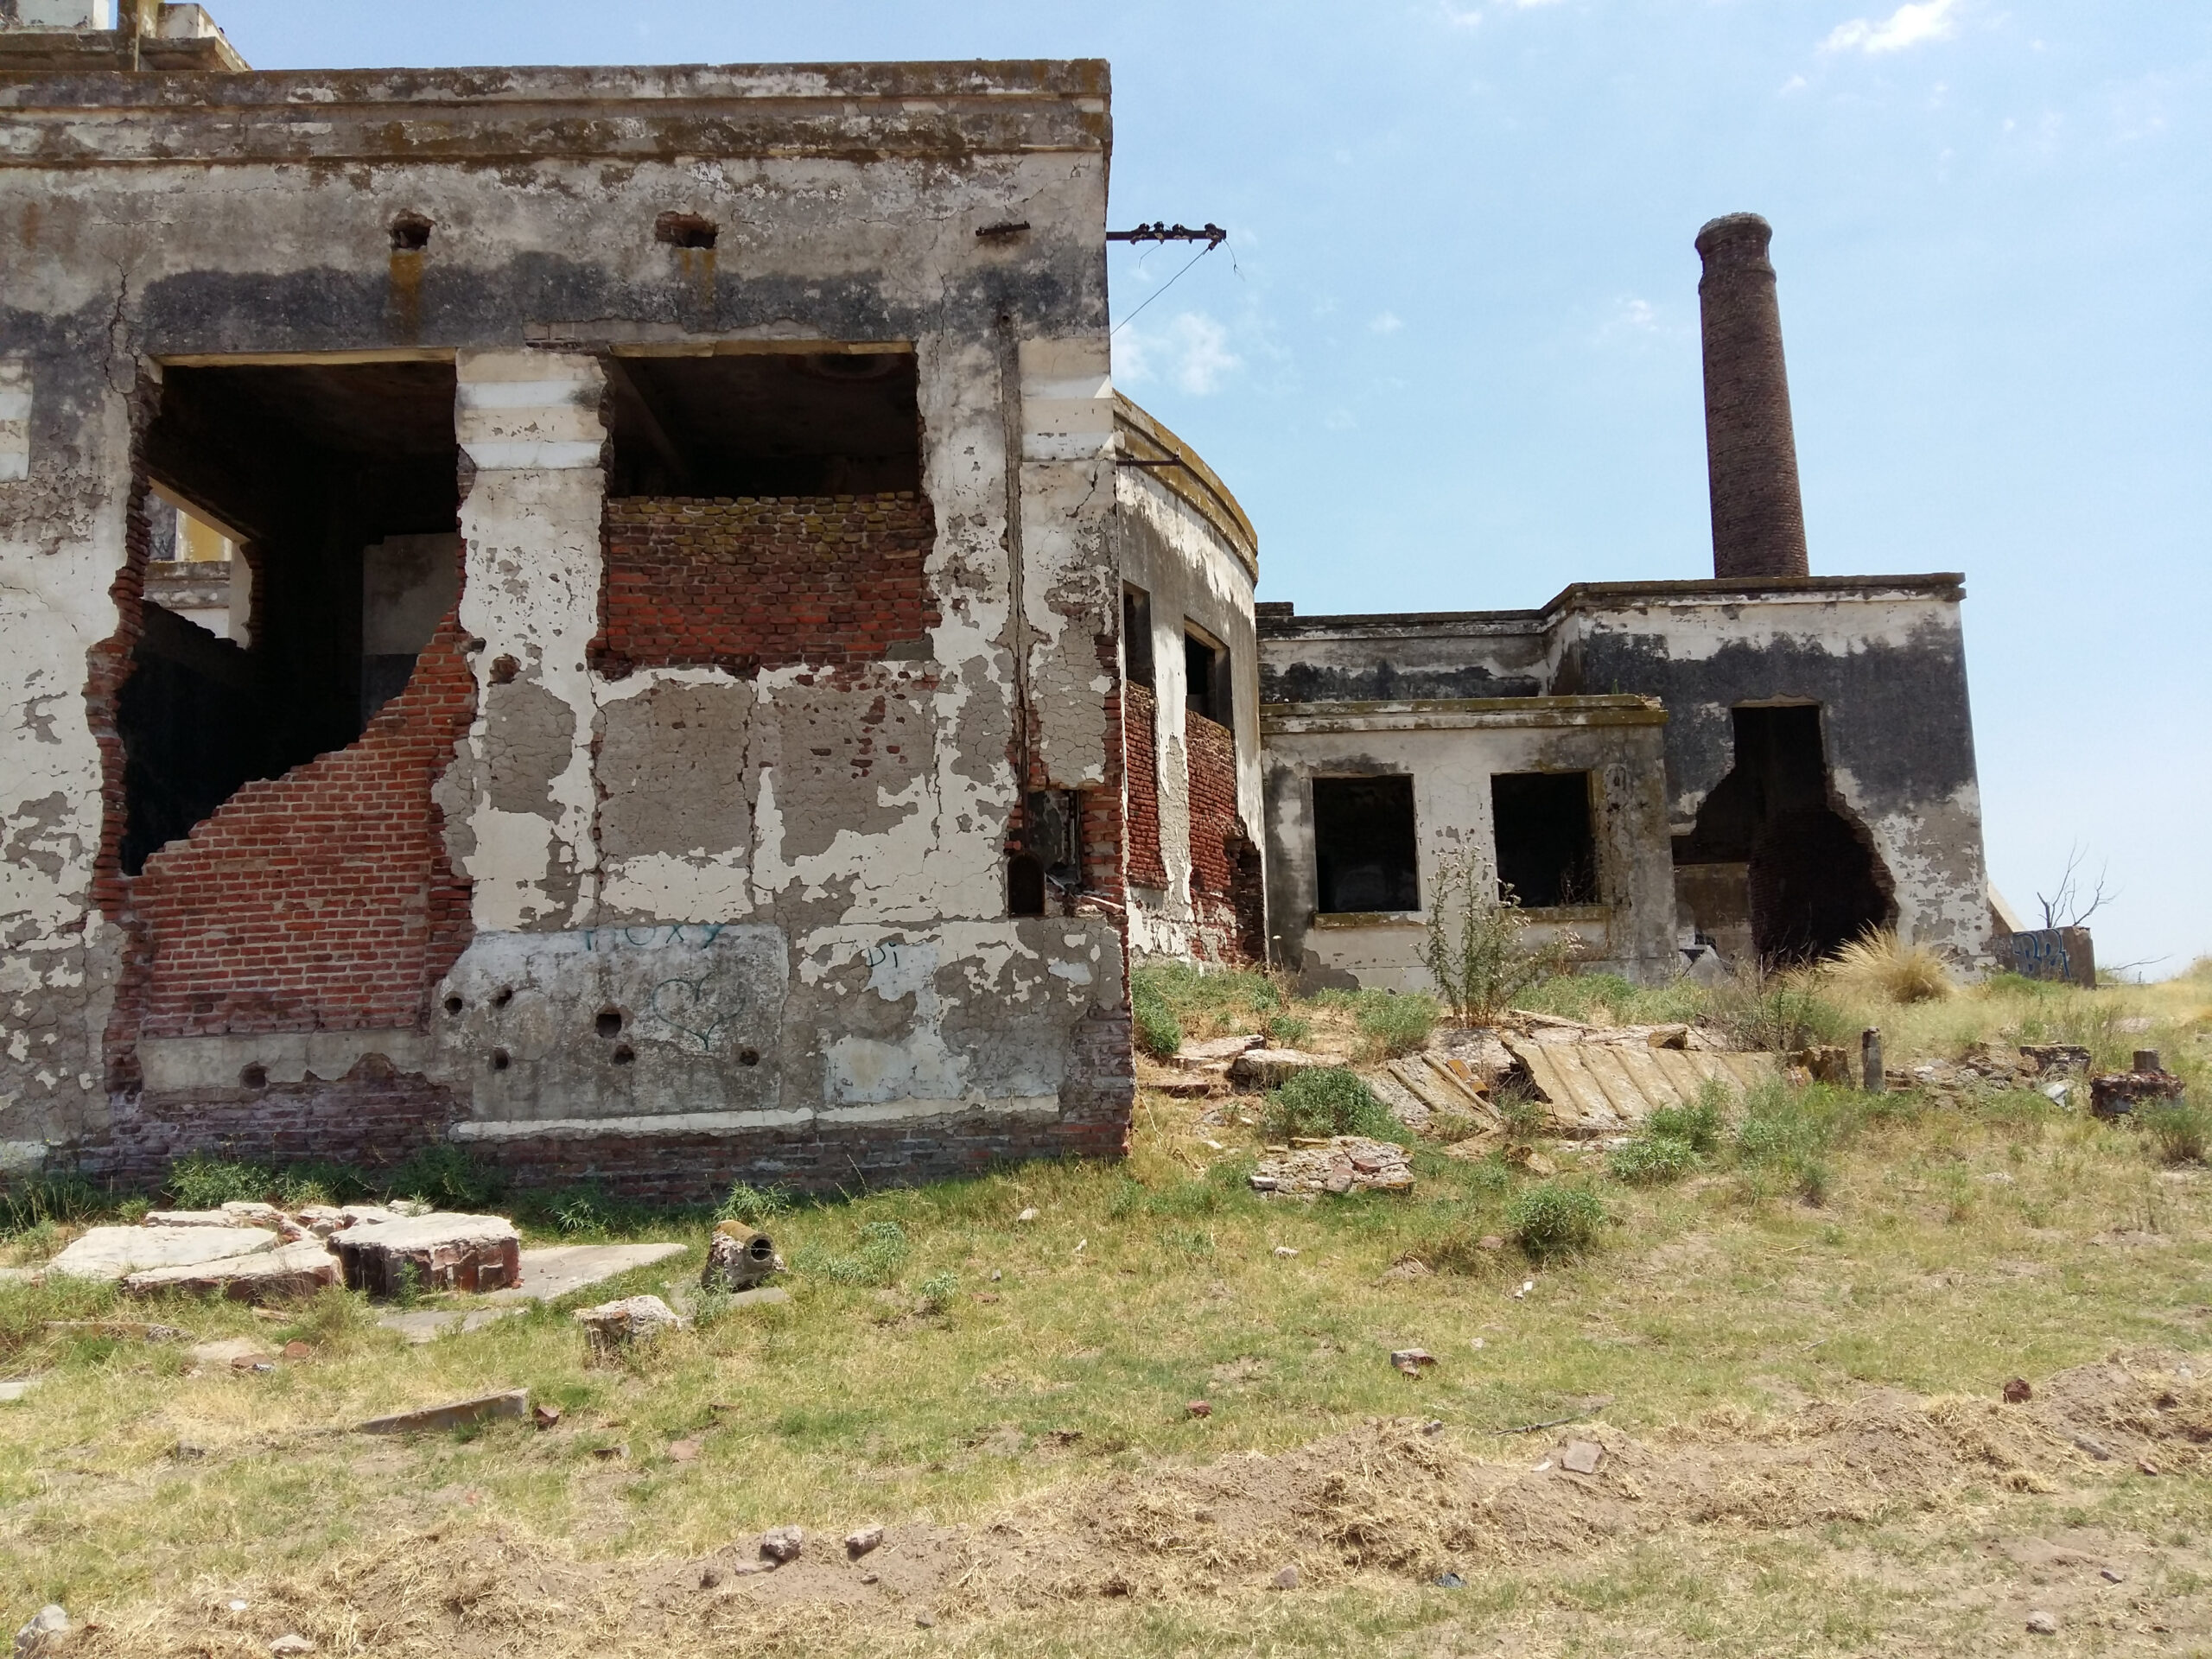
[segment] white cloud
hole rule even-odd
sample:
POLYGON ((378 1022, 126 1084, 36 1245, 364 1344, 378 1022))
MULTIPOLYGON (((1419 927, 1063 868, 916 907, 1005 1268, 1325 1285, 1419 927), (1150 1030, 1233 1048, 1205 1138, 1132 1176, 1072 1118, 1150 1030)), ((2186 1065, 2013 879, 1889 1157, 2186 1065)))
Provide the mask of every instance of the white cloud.
POLYGON ((1386 309, 1371 319, 1367 325, 1370 332, 1377 334, 1389 334, 1398 331, 1403 327, 1402 321, 1393 313, 1386 309))
POLYGON ((1440 13, 1448 25, 1456 29, 1473 29, 1481 26, 1487 10, 1515 11, 1537 9, 1559 3, 1560 0, 1490 0, 1490 4, 1456 5, 1450 0, 1440 0, 1440 13))
POLYGON ((1822 51, 1860 50, 1872 55, 1901 50, 1925 42, 1948 38, 1955 32, 1957 0, 1918 0, 1901 5, 1885 22, 1859 18, 1837 26, 1821 44, 1822 51))
POLYGON ((1217 391, 1224 377, 1243 366, 1243 359, 1230 351, 1228 329, 1205 313, 1182 312, 1152 331, 1134 325, 1114 335, 1113 378, 1121 385, 1135 386, 1163 380, 1193 396, 1204 396, 1217 391))
POLYGON ((1780 94, 1786 95, 1805 89, 1808 84, 1806 78, 1801 74, 1793 74, 1778 90, 1780 94))

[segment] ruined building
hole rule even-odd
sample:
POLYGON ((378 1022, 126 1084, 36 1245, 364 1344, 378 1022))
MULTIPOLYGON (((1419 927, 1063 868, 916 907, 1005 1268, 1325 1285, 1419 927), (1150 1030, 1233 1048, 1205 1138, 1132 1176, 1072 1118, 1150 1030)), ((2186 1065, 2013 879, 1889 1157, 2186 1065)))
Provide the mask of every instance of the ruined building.
POLYGON ((1260 606, 1270 925, 1276 957, 1313 982, 1421 988, 1422 902, 1446 853, 1472 848, 1515 891, 1543 935, 1575 934, 1591 966, 1646 981, 1733 962, 1807 960, 1880 926, 1970 968, 1985 962, 1991 924, 1955 575, 1821 577, 1809 575, 1768 224, 1744 213, 1715 219, 1699 234, 1714 570, 1713 580, 1571 584, 1540 610, 1301 618, 1289 603, 1260 606))
POLYGON ((1017 1157, 1120 1152, 1133 1099, 1128 964, 1147 957, 1274 961, 1317 982, 1404 983, 1440 851, 1479 846, 1547 925, 1573 926, 1601 962, 1652 978, 1704 952, 1789 954, 1880 919, 1970 956, 1979 949, 1979 843, 1953 577, 1816 580, 1805 570, 1763 226, 1708 232, 1717 581, 1570 588, 1543 612, 1317 619, 1255 603, 1257 537, 1227 486, 1109 382, 1105 260, 1109 85, 1101 62, 251 73, 197 5, 0 0, 0 813, 6 825, 0 1163, 150 1180, 183 1153, 385 1163, 448 1139, 537 1184, 599 1179, 638 1196, 697 1199, 742 1177, 812 1185, 935 1178, 1017 1157))

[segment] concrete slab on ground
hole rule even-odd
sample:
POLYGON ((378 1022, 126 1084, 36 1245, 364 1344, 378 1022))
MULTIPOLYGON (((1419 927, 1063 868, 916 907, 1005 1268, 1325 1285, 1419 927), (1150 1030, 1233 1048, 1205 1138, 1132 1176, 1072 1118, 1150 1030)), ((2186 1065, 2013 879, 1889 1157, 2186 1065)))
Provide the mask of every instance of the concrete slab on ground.
POLYGON ((130 1274, 168 1267, 188 1266, 266 1249, 276 1244, 279 1235, 269 1230, 251 1228, 188 1228, 103 1226, 90 1229, 47 1264, 48 1273, 118 1281, 130 1274))
POLYGON ((505 1318, 527 1311, 524 1304, 467 1310, 429 1308, 387 1313, 378 1316, 374 1322, 380 1327, 397 1332, 408 1344, 423 1345, 450 1332, 469 1332, 480 1330, 505 1318))
POLYGON ((524 1249, 519 1255, 519 1284, 486 1294, 484 1305, 467 1310, 433 1307, 383 1313, 375 1322, 381 1327, 397 1332, 410 1344, 425 1344, 447 1333, 475 1332, 510 1315, 525 1311, 530 1303, 552 1300, 632 1270, 681 1255, 687 1247, 672 1242, 639 1244, 554 1246, 524 1249))
POLYGON ((20 1402, 36 1387, 41 1379, 37 1377, 0 1381, 0 1405, 20 1402))
POLYGON ((676 1242, 622 1245, 583 1245, 527 1249, 520 1253, 520 1280, 516 1287, 490 1293, 487 1300, 495 1302, 551 1300, 630 1271, 681 1255, 687 1247, 676 1242))

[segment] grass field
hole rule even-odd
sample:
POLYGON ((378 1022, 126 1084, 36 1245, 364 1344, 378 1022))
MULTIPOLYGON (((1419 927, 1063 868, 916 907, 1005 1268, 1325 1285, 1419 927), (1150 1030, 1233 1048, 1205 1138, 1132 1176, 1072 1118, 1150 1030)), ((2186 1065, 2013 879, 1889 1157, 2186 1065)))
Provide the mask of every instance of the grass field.
MULTIPOLYGON (((1198 1122, 1203 1104, 1144 1093, 1127 1165, 1030 1166, 973 1181, 791 1205, 767 1222, 792 1268, 787 1306, 717 1310, 622 1368, 591 1368, 565 1306, 410 1348, 336 1292, 277 1324, 222 1303, 168 1306, 196 1341, 245 1334, 312 1351, 265 1375, 193 1363, 185 1348, 53 1330, 48 1321, 147 1315, 102 1287, 0 1285, 0 1376, 42 1379, 21 1404, 0 1408, 0 1602, 14 1624, 49 1599, 94 1624, 78 1652, 248 1654, 297 1629, 328 1653, 931 1652, 988 1654, 2018 1652, 2029 1611, 2055 1612, 2054 1653, 2212 1651, 2212 1172, 2131 1126, 2106 1127, 2025 1091, 1941 1105, 1812 1087, 1730 1102, 1719 1131, 1669 1180, 1625 1185, 1604 1149, 1551 1146, 1554 1188, 1591 1194, 1605 1217, 1586 1253, 1537 1262, 1507 1243, 1536 1177, 1417 1144, 1415 1194, 1295 1203, 1251 1193, 1254 1132, 1198 1122), (366 1416, 513 1385, 563 1408, 563 1421, 389 1441, 346 1432, 366 1416), (737 1573, 765 1527, 804 1526, 806 1560, 767 1578, 737 1573), (1572 1435, 1606 1446, 1594 1479, 1536 1470, 1572 1435), (834 1541, 870 1521, 890 1528, 883 1549, 849 1565, 834 1541), (1408 1345, 1440 1362, 1416 1381, 1387 1363, 1408 1345), (2037 1401, 2007 1415, 1998 1396, 2018 1376, 2037 1401)), ((2061 992, 2012 982, 1910 1007, 1858 1003, 1815 988, 1792 1017, 1830 1037, 1881 1024, 1894 1064, 1993 1038, 2087 1042, 2104 1065, 2156 1046, 2204 1098, 2212 974, 2147 987, 2061 992)), ((1155 987, 1188 1035, 1301 1021, 1308 1045, 1373 1054, 1403 1039, 1405 1011, 1347 998, 1301 1006, 1249 976, 1155 987)), ((696 1277, 709 1218, 632 1217, 574 1198, 531 1212, 547 1237, 682 1237, 690 1254, 590 1294, 680 1291, 696 1277)), ((1542 988, 1534 1005, 1581 1018, 1768 1019, 1744 999, 1567 981, 1542 988)), ((70 1234, 54 1222, 18 1227, 9 1258, 39 1260, 70 1234)))

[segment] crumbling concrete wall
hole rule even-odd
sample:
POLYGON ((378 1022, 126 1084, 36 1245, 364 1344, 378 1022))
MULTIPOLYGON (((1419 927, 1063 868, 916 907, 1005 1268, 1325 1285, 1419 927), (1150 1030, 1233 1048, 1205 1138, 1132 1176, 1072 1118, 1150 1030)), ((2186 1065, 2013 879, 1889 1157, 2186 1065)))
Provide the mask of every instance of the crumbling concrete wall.
POLYGON ((1540 611, 1300 618, 1287 607, 1262 607, 1263 691, 1274 703, 1353 702, 1475 686, 1515 685, 1516 696, 1624 693, 1655 697, 1664 706, 1665 831, 1680 845, 1694 830, 1700 809, 1734 766, 1734 710, 1798 703, 1819 709, 1833 810, 1873 853, 1902 937, 1940 949, 1964 968, 1984 961, 1989 929, 1980 814, 1960 615, 1961 577, 1937 575, 1573 585, 1540 611))
POLYGON ((1023 779, 1075 791, 1120 786, 1109 742, 1118 612, 1103 242, 1108 131, 1105 67, 1087 63, 172 77, 115 74, 1 85, 0 225, 14 240, 0 324, 0 628, 14 649, 0 718, 9 962, 0 1131, 18 1162, 53 1154, 135 1173, 197 1143, 268 1156, 316 1139, 360 1150, 340 1117, 369 1092, 414 1090, 378 1155, 452 1126, 529 1177, 606 1179, 667 1197, 698 1198, 741 1173, 819 1182, 936 1175, 1007 1157, 1119 1150, 1131 1098, 1121 928, 1106 914, 1010 918, 1003 852, 1023 779), (468 944, 414 1033, 203 1031, 163 1063, 205 1085, 169 1090, 108 1073, 114 1051, 147 1034, 113 1019, 133 879, 99 867, 120 801, 103 798, 101 651, 120 672, 135 626, 127 528, 147 483, 132 449, 163 365, 384 357, 454 361, 464 573, 457 627, 475 710, 434 789, 448 858, 469 893, 468 944), (918 368, 924 545, 866 626, 894 621, 882 652, 785 652, 594 667, 609 580, 607 354, 846 346, 911 351, 918 368), (714 247, 671 246, 654 228, 671 213, 719 227, 714 247))
POLYGON ((1256 537, 1233 496, 1188 446, 1145 412, 1122 399, 1120 417, 1125 459, 1116 486, 1116 538, 1121 580, 1147 595, 1154 685, 1130 690, 1126 742, 1150 748, 1128 764, 1131 950, 1137 957, 1223 962, 1264 960, 1262 738, 1260 726, 1260 657, 1253 604, 1258 571, 1256 537), (1230 726, 1191 715, 1184 644, 1186 625, 1193 625, 1228 650, 1232 680, 1230 726))
POLYGON ((1939 950, 1963 969, 1986 959, 1989 927, 1980 814, 1956 575, 1916 577, 1802 579, 1731 594, 1701 582, 1660 591, 1597 586, 1580 590, 1558 626, 1561 664, 1555 684, 1594 690, 1618 686, 1659 697, 1669 711, 1666 753, 1669 817, 1673 835, 1689 835, 1700 804, 1733 766, 1732 709, 1799 702, 1819 706, 1834 810, 1866 838, 1887 878, 1900 937, 1939 950))
POLYGON ((1499 773, 1590 772, 1597 889, 1596 902, 1531 911, 1533 942, 1575 935, 1588 969, 1660 982, 1679 969, 1661 764, 1666 715, 1653 701, 1630 696, 1271 705, 1266 712, 1269 914, 1279 962, 1310 988, 1368 987, 1408 991, 1434 991, 1421 954, 1444 859, 1466 854, 1496 874, 1491 778, 1499 773), (1320 914, 1313 808, 1313 779, 1389 775, 1412 779, 1421 909, 1400 913, 1320 914))

